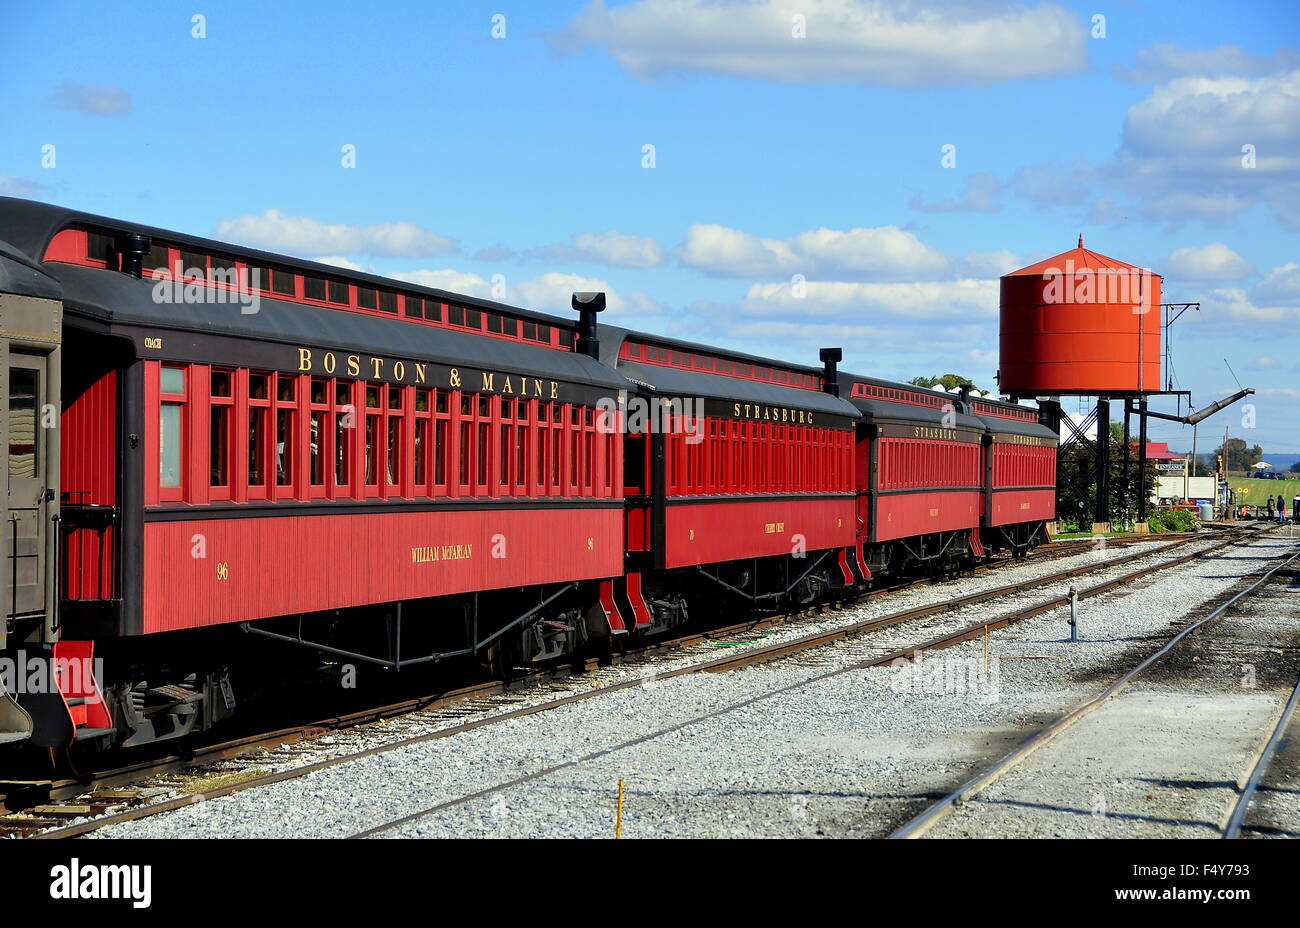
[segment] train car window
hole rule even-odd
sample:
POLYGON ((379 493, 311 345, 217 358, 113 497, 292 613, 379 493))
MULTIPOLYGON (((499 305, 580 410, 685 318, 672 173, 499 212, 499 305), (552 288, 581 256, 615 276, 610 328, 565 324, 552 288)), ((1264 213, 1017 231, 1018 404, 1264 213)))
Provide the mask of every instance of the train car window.
POLYGON ((515 319, 506 317, 501 317, 501 330, 502 334, 512 337, 518 337, 518 325, 519 321, 515 319))
POLYGON ((210 409, 210 486, 215 487, 225 487, 229 485, 228 455, 230 439, 230 407, 222 405, 213 405, 210 409))
POLYGON ((339 389, 344 394, 339 399, 335 416, 335 486, 346 489, 350 485, 351 437, 356 430, 349 426, 352 414, 350 402, 346 394, 347 387, 339 384, 339 389))
POLYGON ((378 453, 376 427, 379 417, 367 414, 365 432, 365 484, 368 486, 376 484, 378 469, 378 453))
POLYGON ((476 459, 477 467, 477 483, 480 488, 486 488, 488 481, 488 467, 490 459, 489 449, 490 431, 490 424, 482 421, 478 426, 476 459))
POLYGON ((367 385, 365 395, 365 404, 368 409, 375 409, 379 408, 379 390, 377 386, 371 385, 367 385))
POLYGON ((539 324, 537 327, 537 333, 536 337, 539 342, 549 343, 551 339, 551 327, 548 325, 539 324))
POLYGON ((315 277, 304 276, 303 280, 304 292, 304 297, 322 302, 326 300, 326 283, 324 279, 315 277))
POLYGON ((349 304, 349 285, 343 282, 335 280, 328 280, 328 302, 344 305, 349 304))
POLYGON ((391 410, 401 410, 403 407, 403 388, 395 385, 388 386, 388 408, 391 410))
POLYGON ((460 435, 458 482, 463 487, 467 487, 469 483, 470 463, 470 445, 472 437, 471 422, 463 420, 460 425, 460 435))
MULTIPOLYGON (((561 430, 553 427, 550 431, 550 483, 553 488, 558 488, 560 482, 561 446, 560 442, 561 436, 561 430)), ((558 413, 558 406, 555 411, 558 413)))
POLYGON ((277 400, 284 402, 290 402, 294 401, 296 393, 296 376, 281 374, 277 376, 277 400))
POLYGON ((429 412, 429 390, 425 389, 417 389, 415 393, 415 408, 417 412, 429 412))
POLYGON ((182 404, 175 402, 163 402, 160 409, 159 445, 160 455, 160 487, 179 488, 181 484, 181 442, 182 404))
POLYGON ((393 314, 397 314, 397 301, 396 294, 386 291, 380 291, 379 296, 379 309, 383 312, 393 314))
POLYGON ((294 486, 294 411, 290 409, 276 409, 276 486, 294 486))
POLYGON ((402 418, 398 416, 389 416, 387 420, 387 481, 390 486, 399 486, 401 481, 401 471, 402 443, 401 436, 402 418))
POLYGON ((435 409, 438 414, 446 414, 448 411, 448 395, 442 391, 436 394, 435 409))
POLYGON ((481 312, 477 310, 465 309, 465 327, 478 330, 482 328, 481 319, 481 312))
POLYGON ((443 319, 442 304, 438 302, 430 300, 426 300, 424 304, 425 318, 431 321, 441 323, 443 319))
POLYGON ((526 461, 527 433, 527 426, 519 425, 514 430, 515 469, 514 474, 514 482, 520 492, 525 492, 527 476, 526 461))
POLYGON ((87 240, 87 257, 93 260, 103 261, 111 268, 115 269, 117 265, 117 254, 113 237, 101 233, 89 232, 87 240))
POLYGON ((477 403, 478 415, 481 417, 485 417, 489 416, 489 398, 484 396, 480 396, 477 403))
POLYGON ((248 484, 251 488, 264 486, 266 478, 264 467, 265 455, 265 438, 267 411, 265 407, 249 408, 248 463, 248 484))
POLYGON ((445 485, 445 465, 447 420, 441 419, 436 421, 435 430, 435 444, 431 451, 434 464, 434 484, 441 486, 445 485))
MULTIPOLYGON (((38 426, 38 372, 34 369, 10 367, 8 413, 9 433, 8 440, 10 477, 34 477, 38 475, 38 435, 42 434, 38 426)), ((11 557, 20 556, 11 553, 11 557)))
POLYGON ((418 489, 426 486, 428 482, 427 452, 430 423, 429 418, 421 418, 416 421, 414 441, 413 470, 413 482, 418 489))
POLYGON ((254 373, 249 375, 248 384, 248 395, 250 399, 260 400, 264 400, 268 398, 268 376, 265 374, 258 374, 254 373))
POLYGON ((496 313, 486 313, 486 327, 488 332, 499 334, 502 332, 502 319, 500 315, 496 313))
POLYGON ((180 255, 182 275, 186 277, 205 278, 207 265, 206 255, 199 253, 181 250, 180 255))
POLYGON ((535 340, 537 336, 537 326, 535 322, 527 321, 523 321, 523 338, 535 340))
POLYGON ((471 401, 468 394, 461 394, 460 399, 460 415, 467 417, 471 415, 471 401))
POLYGON ((310 386, 310 402, 315 405, 324 405, 328 403, 328 394, 326 380, 319 378, 312 378, 310 386))
POLYGON ((407 295, 404 300, 405 310, 405 316, 417 318, 423 318, 424 314, 422 298, 407 295))
POLYGON ((247 284, 250 289, 269 291, 271 288, 271 274, 270 270, 264 267, 248 264, 246 267, 246 274, 247 284))
MULTIPOLYGON (((545 493, 546 477, 546 453, 548 445, 547 438, 548 431, 540 426, 534 430, 536 434, 536 479, 539 493, 545 493)), ((546 420, 546 404, 539 404, 539 422, 543 424, 546 420)))
POLYGON ((452 304, 448 304, 447 310, 448 320, 448 324, 452 325, 463 326, 465 323, 465 311, 463 307, 457 306, 452 304))
POLYGON ((358 286, 356 291, 357 297, 357 306, 361 308, 372 309, 376 309, 376 290, 358 286))
POLYGON ((231 373, 227 371, 213 371, 211 377, 211 395, 215 397, 231 397, 231 373))
POLYGON ((165 367, 161 369, 160 387, 161 393, 179 395, 185 393, 185 369, 165 367))
POLYGON ((151 247, 150 253, 142 262, 142 269, 146 272, 171 271, 170 260, 170 250, 167 245, 154 242, 151 247))

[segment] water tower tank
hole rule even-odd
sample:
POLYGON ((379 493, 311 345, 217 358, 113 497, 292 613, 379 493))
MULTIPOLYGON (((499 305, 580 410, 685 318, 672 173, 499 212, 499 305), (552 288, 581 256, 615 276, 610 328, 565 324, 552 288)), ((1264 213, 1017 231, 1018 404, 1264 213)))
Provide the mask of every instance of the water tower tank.
POLYGON ((999 386, 1003 392, 1034 395, 1069 394, 1095 395, 1110 392, 1154 391, 1160 389, 1160 276, 1084 248, 1081 236, 1077 248, 1001 277, 999 386))

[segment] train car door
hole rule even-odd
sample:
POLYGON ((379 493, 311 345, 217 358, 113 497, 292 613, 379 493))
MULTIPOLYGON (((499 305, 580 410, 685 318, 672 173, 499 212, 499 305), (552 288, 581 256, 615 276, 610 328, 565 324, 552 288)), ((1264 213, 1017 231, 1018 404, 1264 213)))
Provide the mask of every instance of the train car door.
POLYGON ((5 423, 7 454, 7 510, 4 530, 7 536, 5 571, 8 584, 5 613, 12 622, 41 615, 52 605, 47 600, 46 578, 49 519, 48 508, 52 494, 50 483, 46 478, 50 467, 50 443, 44 439, 53 429, 41 419, 54 417, 48 398, 48 357, 12 350, 9 354, 5 423))

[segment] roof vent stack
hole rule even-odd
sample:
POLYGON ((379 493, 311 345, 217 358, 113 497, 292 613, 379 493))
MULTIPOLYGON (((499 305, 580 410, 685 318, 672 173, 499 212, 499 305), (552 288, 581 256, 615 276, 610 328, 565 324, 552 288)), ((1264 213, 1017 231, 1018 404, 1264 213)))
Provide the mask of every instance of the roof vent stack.
POLYGON ((138 279, 142 277, 142 265, 144 256, 150 253, 152 246, 152 240, 150 236, 132 232, 120 237, 117 244, 121 259, 121 270, 138 279))
POLYGON ((824 366, 823 385, 823 392, 833 396, 839 396, 839 391, 837 365, 843 358, 843 348, 821 348, 818 354, 824 366))
POLYGON ((597 331, 596 314, 604 310, 606 305, 606 296, 604 292, 573 292, 571 307, 580 314, 579 323, 579 336, 577 346, 577 351, 599 360, 599 341, 597 331))

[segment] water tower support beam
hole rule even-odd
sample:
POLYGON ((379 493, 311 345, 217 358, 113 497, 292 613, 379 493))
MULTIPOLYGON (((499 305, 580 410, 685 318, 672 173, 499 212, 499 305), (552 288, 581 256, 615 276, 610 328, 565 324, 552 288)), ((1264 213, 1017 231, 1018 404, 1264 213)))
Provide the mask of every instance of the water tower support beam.
POLYGON ((1094 522, 1109 522, 1110 483, 1109 478, 1110 421, 1109 397, 1099 397, 1097 408, 1097 439, 1096 458, 1097 484, 1094 522))
POLYGON ((1124 401, 1123 442, 1122 490, 1120 496, 1120 507, 1127 517, 1131 501, 1131 477, 1130 472, 1131 456, 1131 415, 1133 411, 1131 398, 1126 397, 1124 401))
POLYGON ((1139 465, 1138 484, 1139 488, 1138 511, 1138 522, 1146 522, 1148 497, 1146 480, 1147 476, 1146 466, 1147 462, 1147 430, 1148 402, 1145 396, 1139 399, 1139 465))

